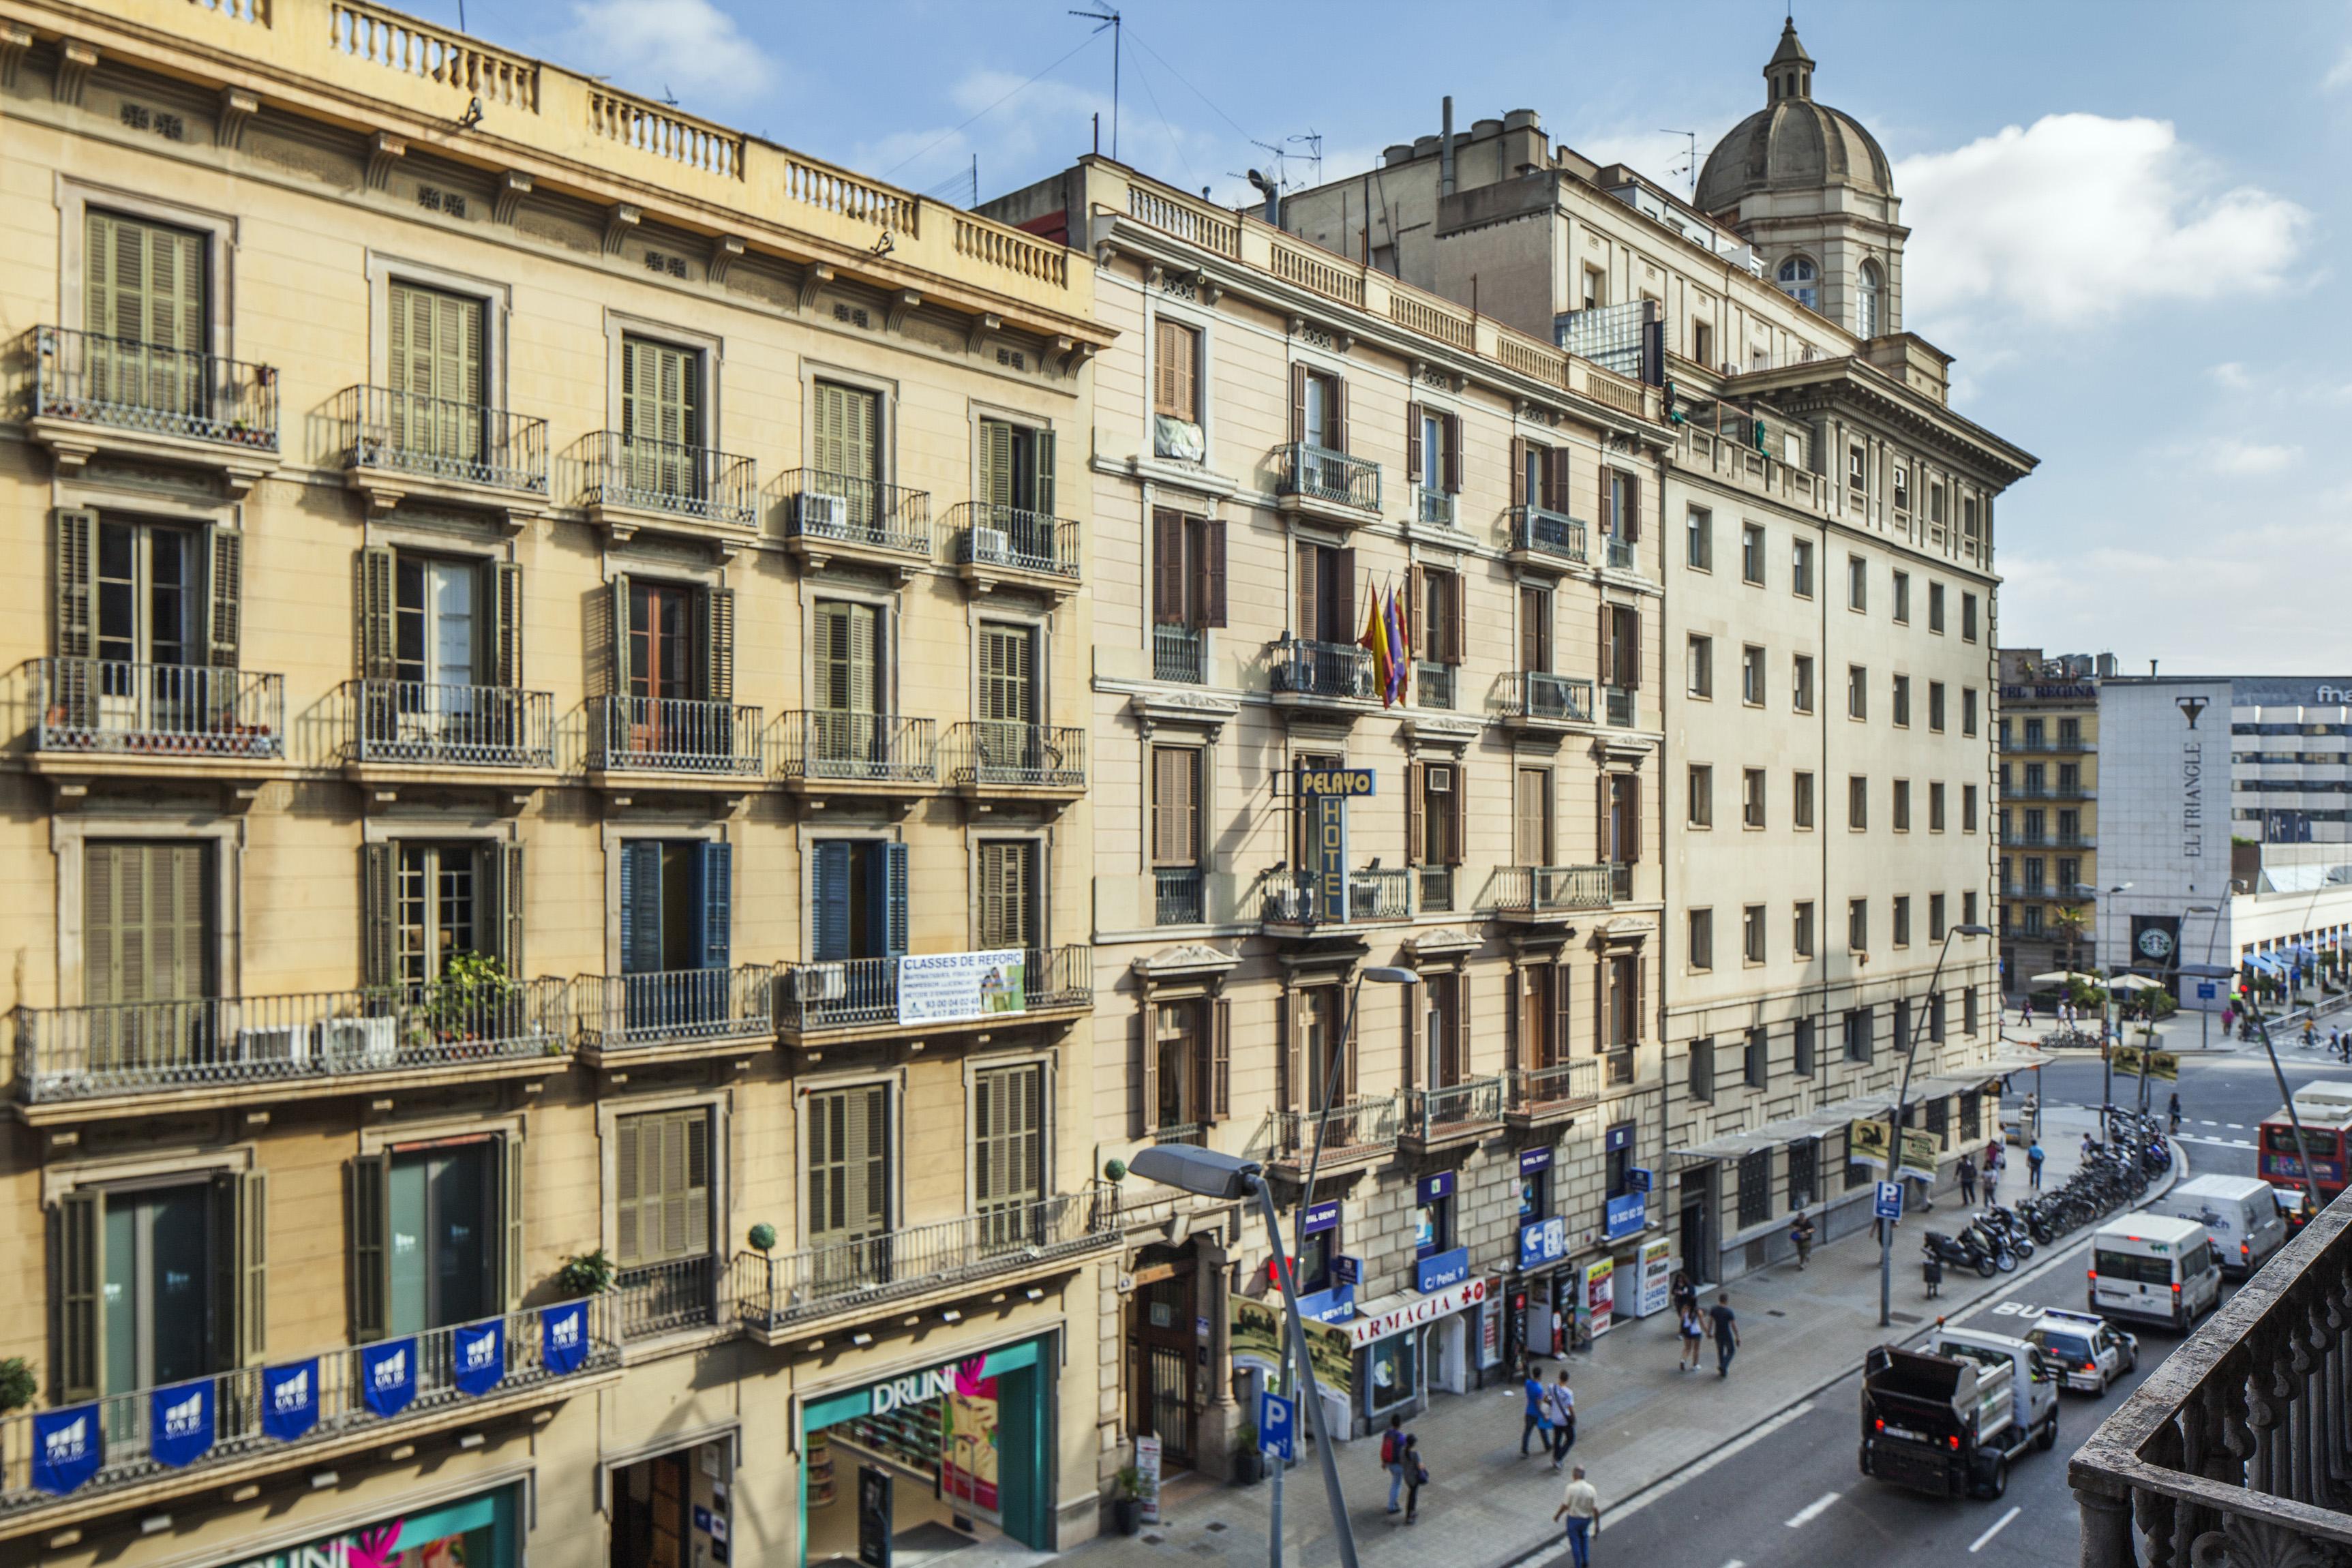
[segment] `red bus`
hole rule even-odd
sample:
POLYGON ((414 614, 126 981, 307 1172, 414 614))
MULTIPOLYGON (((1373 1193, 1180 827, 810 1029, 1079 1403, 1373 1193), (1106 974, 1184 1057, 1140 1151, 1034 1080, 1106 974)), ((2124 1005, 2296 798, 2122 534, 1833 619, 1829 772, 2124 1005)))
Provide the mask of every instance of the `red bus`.
POLYGON ((2331 1202, 2347 1185, 2347 1135, 2352 1135, 2352 1082, 2315 1081, 2299 1086, 2294 1092, 2294 1121, 2284 1106, 2261 1123, 2259 1137, 2259 1173, 2263 1179, 2277 1186, 2299 1192, 2305 1186, 2296 1140, 2295 1121, 2300 1121, 2304 1145, 2308 1151, 2314 1177, 2322 1203, 2331 1202))

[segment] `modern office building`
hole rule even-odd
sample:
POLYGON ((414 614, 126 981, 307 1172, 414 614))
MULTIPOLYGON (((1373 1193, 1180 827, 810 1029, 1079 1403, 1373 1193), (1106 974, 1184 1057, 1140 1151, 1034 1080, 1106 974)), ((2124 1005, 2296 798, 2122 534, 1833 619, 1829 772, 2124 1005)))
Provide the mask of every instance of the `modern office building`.
POLYGON ((2040 648, 2001 648, 1998 716, 2000 947, 2004 989, 2022 997, 2035 974, 2091 969, 2097 952, 2099 681, 2116 673, 2113 654, 2045 657, 2040 648))
POLYGON ((362 1560, 510 1564, 796 1563, 856 1554, 861 1485, 894 1484, 897 1522, 1063 1549, 1097 1528, 1095 1269, 1122 1244, 1096 1191, 1092 1042, 1088 361, 1103 342, 1088 257, 361 0, 5 0, 0 10, 8 409, 0 444, 12 725, 0 777, 13 1043, 0 1146, 0 1352, 34 1373, 35 1403, 0 1416, 0 1560, 68 1565, 362 1560))

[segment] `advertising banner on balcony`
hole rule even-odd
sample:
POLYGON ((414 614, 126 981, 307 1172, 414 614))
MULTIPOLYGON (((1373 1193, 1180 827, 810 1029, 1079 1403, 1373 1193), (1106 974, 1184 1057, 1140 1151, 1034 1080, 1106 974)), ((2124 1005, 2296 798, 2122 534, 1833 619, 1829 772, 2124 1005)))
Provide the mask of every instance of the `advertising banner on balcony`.
POLYGON ((589 1346, 587 1322, 588 1302, 581 1300, 544 1309, 541 1313, 542 1342, 541 1359, 548 1372, 562 1374, 576 1372, 585 1362, 589 1346))
POLYGON ((174 1468, 183 1468, 204 1456, 214 1446, 215 1430, 215 1386, 210 1377, 156 1389, 151 1392, 150 1454, 157 1462, 174 1468))
POLYGON ((306 1435, 318 1421, 320 1379, 317 1357, 300 1362, 265 1368, 262 1374, 263 1394, 261 1419, 265 1435, 278 1441, 294 1441, 306 1435))
POLYGON ((31 1417, 33 1448, 31 1468, 33 1485, 39 1490, 59 1496, 68 1494, 89 1480, 102 1465, 104 1447, 97 1405, 93 1403, 47 1412, 35 1412, 31 1417))
POLYGON ((413 1338, 362 1347, 362 1395, 367 1408, 379 1415, 387 1417, 397 1415, 412 1402, 416 1391, 417 1341, 413 1338))
POLYGON ((504 1321, 494 1319, 480 1323, 454 1327, 452 1332, 453 1380, 460 1392, 476 1398, 491 1391, 502 1380, 505 1369, 504 1321))
MULTIPOLYGON (((1276 1302, 1228 1295, 1232 1358, 1256 1366, 1270 1375, 1278 1375, 1283 1361, 1286 1331, 1281 1309, 1276 1302)), ((1354 1387, 1353 1342, 1348 1327, 1309 1321, 1303 1324, 1319 1387, 1352 1403, 1354 1387)))
POLYGON ((1025 1012, 1025 952, 1018 948, 980 952, 903 956, 898 960, 898 1021, 902 1024, 957 1022, 1025 1012))

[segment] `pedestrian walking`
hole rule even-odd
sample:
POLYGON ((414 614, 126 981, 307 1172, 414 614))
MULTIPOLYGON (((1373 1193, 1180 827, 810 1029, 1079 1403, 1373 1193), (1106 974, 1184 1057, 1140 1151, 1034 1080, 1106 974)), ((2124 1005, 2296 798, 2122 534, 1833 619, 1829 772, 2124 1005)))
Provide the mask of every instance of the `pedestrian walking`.
POLYGON ((1791 1225, 1790 1238, 1796 1254, 1800 1271, 1805 1269, 1809 1263, 1810 1254, 1815 1235, 1815 1226, 1810 1215, 1800 1209, 1791 1225))
POLYGON ((1523 1384, 1525 1404, 1521 1444, 1521 1458, 1528 1457, 1528 1437, 1540 1433, 1547 1453, 1549 1446, 1549 1428, 1545 1419, 1545 1388, 1538 1365, 1530 1357, 1523 1384))
POLYGON ((2225 1040, 2234 1027, 2236 1016, 2233 1005, 2226 1005, 2221 1013, 2225 1040))
POLYGON ((1983 1177, 1984 1197, 1985 1206, 1988 1212, 1998 1205, 1998 1191, 2003 1169, 1996 1165, 1987 1168, 1983 1177))
POLYGON ((2168 1106, 2168 1131, 2175 1135, 2179 1132, 2181 1118, 2181 1107, 2179 1094, 2176 1090, 2169 1095, 2168 1106))
POLYGON ((1568 1372, 1563 1368, 1559 1371, 1556 1382, 1547 1393, 1546 1418, 1551 1428, 1551 1471, 1558 1472, 1562 1468, 1567 1453, 1574 1445, 1576 1435, 1575 1397, 1570 1384, 1568 1372))
POLYGON ((2044 1159, 2044 1152, 2037 1141, 2029 1145, 2027 1152, 2030 1190, 2041 1191, 2044 1159))
POLYGON ((1957 1163, 1956 1171, 1960 1190, 1965 1206, 1973 1206, 1976 1200, 1977 1172, 1972 1154, 1963 1151, 1957 1163))
POLYGON ((1402 1451, 1406 1501, 1405 1505, 1404 1524, 1411 1525, 1417 1523, 1419 1492, 1429 1481, 1429 1473, 1418 1449, 1417 1435, 1405 1436, 1402 1451))
POLYGON ((1695 1314, 1697 1310, 1698 1295, 1696 1285, 1685 1269, 1678 1269, 1674 1276, 1670 1289, 1672 1300, 1678 1310, 1686 1309, 1695 1314))
POLYGON ((1719 1379, 1727 1377, 1728 1368, 1739 1344, 1739 1339, 1735 1314, 1729 1305, 1728 1295, 1727 1291, 1719 1294, 1717 1302, 1709 1311, 1716 1341, 1719 1379))
POLYGON ((1407 1447, 1407 1436, 1402 1429, 1402 1414, 1391 1414, 1380 1447, 1380 1461, 1391 1476, 1391 1485, 1387 1510, 1391 1516, 1402 1510, 1401 1498, 1405 1478, 1404 1457, 1407 1447))
POLYGON ((2021 1029, 2030 1030, 2032 1026, 2032 1007, 2030 996, 2021 1004, 2021 1029))
POLYGON ((1679 1334, 1681 1344, 1681 1361, 1677 1370, 1686 1373, 1696 1370, 1699 1363, 1702 1343, 1705 1334, 1702 1317, 1695 1304, 1685 1304, 1679 1310, 1679 1334))
POLYGON ((1564 1489, 1563 1500, 1554 1515, 1555 1522, 1563 1522, 1571 1554, 1572 1568, 1590 1568, 1590 1537, 1601 1530, 1601 1511, 1596 1491, 1587 1479, 1583 1466, 1575 1467, 1564 1489))

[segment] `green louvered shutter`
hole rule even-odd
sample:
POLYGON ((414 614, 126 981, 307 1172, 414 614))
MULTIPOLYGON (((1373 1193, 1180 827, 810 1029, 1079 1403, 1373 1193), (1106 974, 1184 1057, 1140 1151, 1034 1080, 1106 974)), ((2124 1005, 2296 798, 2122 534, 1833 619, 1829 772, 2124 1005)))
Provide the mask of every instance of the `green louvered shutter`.
POLYGON ((628 483, 632 489, 659 496, 687 498, 699 494, 694 451, 701 443, 699 356, 691 351, 635 338, 624 338, 624 444, 627 450, 628 483))
POLYGON ((92 209, 87 214, 85 310, 90 397, 138 408, 174 413, 198 413, 206 384, 198 362, 186 357, 206 350, 205 241, 197 235, 92 209))
POLYGON ((393 444, 396 449, 465 464, 478 461, 482 449, 484 381, 484 308, 481 300, 395 282, 390 286, 387 340, 393 444))

